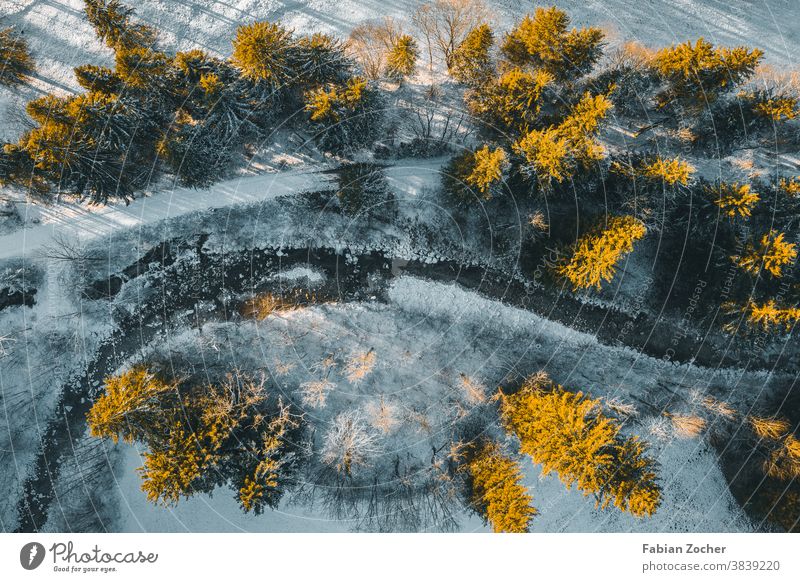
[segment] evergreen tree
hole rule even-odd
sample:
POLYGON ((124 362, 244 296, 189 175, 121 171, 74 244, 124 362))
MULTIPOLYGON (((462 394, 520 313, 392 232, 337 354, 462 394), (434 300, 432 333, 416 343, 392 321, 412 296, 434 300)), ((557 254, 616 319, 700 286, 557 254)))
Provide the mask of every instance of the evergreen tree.
POLYGON ((0 30, 0 85, 12 86, 21 84, 35 69, 35 64, 29 50, 27 43, 24 38, 16 34, 11 27, 0 30))
POLYGON ((353 65, 350 59, 346 55, 343 43, 326 34, 316 33, 310 36, 300 37, 291 53, 292 61, 291 65, 297 82, 301 85, 308 87, 314 87, 327 84, 335 84, 344 82, 351 76, 353 65))
POLYGON ((514 134, 523 133, 540 124, 540 116, 544 91, 554 78, 544 71, 528 72, 518 68, 513 68, 503 73, 496 79, 490 80, 485 84, 471 89, 466 95, 467 105, 471 113, 485 122, 492 128, 504 133, 509 132, 514 134))
POLYGON ((118 94, 125 89, 123 81, 114 70, 108 68, 91 65, 82 65, 74 69, 76 79, 81 86, 89 92, 93 92, 102 93, 108 95, 118 94))
POLYGON ((674 99, 687 103, 702 105, 715 100, 721 93, 734 87, 752 75, 764 55, 760 49, 752 49, 742 46, 733 48, 715 47, 701 37, 693 44, 689 42, 662 49, 657 53, 652 61, 653 68, 667 81, 668 89, 660 95, 659 100, 662 106, 674 99))
POLYGON ((593 494, 602 508, 613 502, 618 508, 639 517, 654 513, 660 502, 660 489, 656 482, 655 461, 645 455, 646 447, 636 438, 624 438, 620 433, 619 423, 602 413, 600 401, 591 399, 580 393, 570 393, 540 374, 528 378, 520 390, 510 395, 500 395, 502 425, 519 439, 521 452, 531 456, 534 462, 541 464, 544 475, 554 471, 568 488, 574 485, 586 495, 593 494))
POLYGON ((349 216, 355 216, 361 214, 372 216, 377 208, 385 217, 388 206, 390 210, 393 205, 393 196, 380 167, 370 163, 354 163, 344 165, 337 170, 337 196, 342 212, 349 216))
POLYGON ((398 81, 413 76, 416 69, 416 65, 419 55, 419 50, 416 42, 410 35, 402 35, 392 41, 393 42, 386 55, 386 67, 385 74, 391 79, 398 81))
POLYGON ((767 91, 760 91, 748 96, 753 105, 753 109, 757 115, 768 119, 776 123, 797 118, 800 113, 798 106, 798 98, 792 95, 778 94, 767 91))
POLYGON ((558 125, 553 125, 545 129, 530 131, 513 144, 515 152, 523 157, 522 171, 529 176, 536 177, 541 186, 548 187, 554 182, 560 182, 573 177, 579 167, 587 167, 592 163, 603 158, 604 150, 596 137, 601 123, 612 105, 609 99, 602 95, 592 95, 587 92, 575 106, 570 114, 558 125))
POLYGON ((474 152, 468 150, 453 158, 443 172, 443 185, 446 193, 454 197, 458 203, 467 204, 478 198, 484 200, 490 200, 497 192, 498 188, 502 182, 508 163, 505 151, 501 148, 495 148, 493 152, 487 144, 474 152))
POLYGON ((99 39, 105 42, 112 49, 124 48, 129 50, 135 48, 148 48, 154 45, 156 38, 155 30, 145 25, 132 22, 133 9, 125 6, 118 0, 84 0, 84 8, 87 18, 94 28, 99 39))
POLYGON ((477 27, 473 28, 455 50, 452 57, 452 65, 449 71, 452 76, 458 81, 474 88, 479 88, 483 85, 489 83, 495 69, 491 54, 492 47, 494 43, 494 35, 488 24, 484 23, 477 27))
POLYGON ((754 327, 758 327, 765 331, 783 330, 789 332, 800 319, 800 307, 779 307, 774 299, 767 302, 760 304, 750 300, 743 309, 748 324, 754 327))
POLYGON ((603 34, 601 30, 594 27, 568 30, 571 18, 564 12, 554 6, 549 8, 537 8, 533 16, 527 15, 514 30, 508 33, 501 48, 503 56, 514 66, 528 66, 546 71, 559 81, 566 81, 588 73, 601 57, 603 34))
POLYGON ((784 241, 784 233, 773 230, 769 232, 763 235, 758 245, 748 244, 743 254, 731 257, 735 264, 748 273, 755 275, 765 271, 775 277, 782 277, 783 269, 794 262, 798 254, 796 244, 784 241))
POLYGON ((611 281, 615 274, 617 264, 622 257, 632 252, 634 243, 646 235, 646 228, 641 221, 631 216, 619 216, 610 218, 605 226, 600 226, 578 239, 574 245, 570 256, 560 261, 555 267, 556 274, 570 282, 575 290, 593 287, 600 289, 603 281, 611 281))
POLYGON ((305 96, 306 104, 305 108, 316 132, 315 139, 323 150, 338 153, 369 147, 377 138, 381 129, 382 113, 382 100, 378 91, 370 87, 365 78, 353 77, 343 85, 332 85, 307 92, 305 96))
POLYGON ((247 25, 238 26, 233 43, 233 53, 231 60, 235 66, 239 68, 245 77, 256 83, 264 83, 274 91, 283 87, 294 78, 295 72, 292 67, 296 59, 295 43, 292 37, 292 32, 277 24, 264 21, 260 21, 247 25))
POLYGON ((503 454, 496 443, 488 442, 477 446, 469 454, 469 459, 465 467, 469 474, 471 482, 471 505, 492 527, 495 533, 524 533, 529 531, 532 519, 538 511, 531 505, 532 499, 522 482, 523 476, 518 464, 511 458, 503 454))
POLYGON ((636 161, 630 163, 614 162, 611 167, 612 171, 626 176, 632 179, 638 178, 643 180, 662 184, 672 187, 679 184, 684 186, 688 185, 691 177, 695 170, 692 165, 678 157, 668 158, 657 156, 646 156, 636 161))
POLYGON ((730 183, 722 182, 712 187, 707 188, 708 193, 712 198, 715 204, 721 208, 724 215, 731 217, 747 217, 751 216, 752 209, 760 201, 760 196, 751 190, 751 186, 748 184, 730 183))
POLYGON ((104 393, 93 405, 87 417, 92 436, 141 443, 147 447, 144 464, 139 470, 143 480, 142 487, 150 501, 170 506, 197 492, 209 492, 219 485, 228 484, 234 489, 244 510, 259 513, 267 506, 274 507, 279 500, 293 463, 292 434, 299 427, 298 418, 279 401, 273 402, 267 397, 263 385, 243 376, 230 376, 220 384, 192 384, 167 380, 140 365, 122 374, 106 380, 104 393))

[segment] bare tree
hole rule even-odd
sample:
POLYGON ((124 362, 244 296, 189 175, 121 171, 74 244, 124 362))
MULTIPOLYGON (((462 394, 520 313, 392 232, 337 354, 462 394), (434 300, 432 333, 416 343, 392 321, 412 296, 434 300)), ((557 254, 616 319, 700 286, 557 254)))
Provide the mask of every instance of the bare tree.
POLYGON ((448 69, 452 66, 453 53, 473 28, 489 20, 489 12, 482 0, 433 0, 420 6, 412 17, 412 21, 420 31, 426 42, 431 70, 433 67, 434 51, 439 51, 448 69))
POLYGON ((386 54, 391 49, 402 34, 402 30, 393 18, 386 16, 383 20, 375 21, 367 21, 355 27, 351 32, 348 43, 348 48, 351 55, 359 64, 365 76, 373 81, 379 79, 385 68, 386 54))

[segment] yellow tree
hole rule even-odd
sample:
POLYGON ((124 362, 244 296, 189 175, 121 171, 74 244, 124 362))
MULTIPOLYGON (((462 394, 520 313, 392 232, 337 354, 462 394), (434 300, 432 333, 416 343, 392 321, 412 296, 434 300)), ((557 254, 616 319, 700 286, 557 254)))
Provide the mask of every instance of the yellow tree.
POLYGON ((636 516, 652 515, 660 503, 660 489, 656 483, 655 462, 645 455, 646 447, 639 439, 621 437, 619 423, 602 413, 600 401, 589 398, 580 392, 572 393, 553 383, 544 375, 538 374, 528 378, 518 392, 508 395, 500 394, 500 408, 502 425, 519 439, 521 451, 541 465, 544 474, 555 472, 568 488, 574 485, 586 495, 594 494, 599 506, 604 507, 613 502, 615 506, 636 516))
POLYGON ((26 41, 24 37, 15 33, 12 28, 5 28, 0 30, 0 85, 19 85, 35 70, 35 65, 26 41))
POLYGON ((416 42, 410 35, 401 35, 392 41, 391 45, 386 55, 386 73, 389 78, 400 81, 405 78, 412 77, 416 69, 416 65, 419 54, 419 50, 416 42))
POLYGON ((241 70, 243 76, 253 81, 264 82, 274 87, 279 87, 289 80, 292 76, 291 64, 293 43, 292 32, 277 24, 264 21, 259 21, 246 25, 242 25, 237 28, 236 35, 233 41, 233 53, 231 57, 232 63, 241 70))
POLYGON ((588 167, 591 163, 603 159, 604 149, 596 137, 601 123, 613 105, 605 95, 592 95, 587 92, 575 106, 569 115, 558 125, 551 126, 546 129, 530 131, 513 144, 514 150, 525 159, 526 164, 522 168, 525 173, 535 176, 541 185, 547 187, 554 182, 561 182, 573 176, 579 167, 588 167))
POLYGON ((468 454, 469 459, 465 466, 470 476, 472 493, 471 503, 475 510, 486 519, 496 533, 524 533, 529 531, 532 519, 538 511, 531 505, 532 499, 522 482, 523 476, 517 463, 511 458, 503 454, 496 443, 488 442, 478 446, 468 454))
POLYGON ((594 27, 569 30, 570 18, 565 12, 553 6, 549 8, 537 8, 533 16, 527 14, 516 28, 507 35, 501 48, 504 57, 513 65, 526 66, 547 71, 561 82, 589 72, 602 54, 603 32, 599 29, 594 27))
POLYGON ((488 24, 482 23, 470 31, 465 38, 458 46, 453 53, 450 74, 458 81, 472 87, 477 87, 488 81, 495 71, 490 52, 494 42, 494 35, 488 24))
POLYGON ((556 274, 570 282, 575 290, 593 287, 600 289, 603 281, 611 281, 615 274, 617 264, 621 258, 632 251, 634 243, 646 235, 646 228, 640 220, 631 216, 616 216, 610 218, 605 226, 601 225, 580 238, 573 246, 571 254, 556 264, 554 268, 556 274))
POLYGON ((752 75, 764 55, 760 49, 752 49, 742 46, 733 48, 715 47, 710 43, 701 38, 694 43, 688 42, 659 50, 651 62, 653 67, 667 82, 669 86, 668 90, 659 97, 662 106, 672 99, 678 99, 701 104, 715 100, 722 91, 732 88, 752 75))
POLYGON ((269 404, 263 385, 241 375, 231 376, 219 384, 189 384, 166 380, 141 365, 106 380, 104 393, 93 405, 87 416, 91 436, 142 443, 148 448, 139 472, 142 477, 142 488, 151 502, 170 506, 197 492, 210 492, 214 487, 227 483, 236 491, 243 509, 260 513, 265 506, 274 506, 280 498, 291 460, 288 433, 299 426, 296 417, 279 400, 277 406, 269 404))
POLYGON ((554 80, 550 74, 543 71, 528 72, 518 68, 512 68, 493 80, 488 80, 482 85, 475 87, 466 94, 466 102, 471 113, 501 130, 511 130, 515 132, 524 132, 537 123, 541 109, 541 101, 545 88, 554 80))
POLYGON ((747 217, 751 216, 752 209, 759 202, 760 198, 759 193, 753 192, 749 184, 729 183, 723 182, 707 189, 709 193, 713 198, 716 205, 720 207, 722 211, 726 216, 733 217, 747 217))
POLYGON ((506 153, 502 148, 496 148, 492 151, 487 144, 475 152, 467 151, 453 158, 443 173, 443 180, 446 191, 461 202, 468 202, 474 199, 476 192, 482 200, 490 200, 501 182, 508 165, 506 153))
POLYGON ((784 233, 773 230, 763 235, 758 245, 748 244, 743 254, 731 256, 735 264, 748 273, 756 275, 763 270, 775 277, 781 277, 783 273, 783 268, 792 263, 797 257, 798 252, 795 244, 784 241, 784 233))
POLYGON ((748 324, 760 327, 765 331, 777 329, 783 329, 788 332, 800 318, 800 308, 796 307, 779 307, 774 300, 770 300, 765 303, 760 304, 752 301, 748 302, 744 309, 748 324))

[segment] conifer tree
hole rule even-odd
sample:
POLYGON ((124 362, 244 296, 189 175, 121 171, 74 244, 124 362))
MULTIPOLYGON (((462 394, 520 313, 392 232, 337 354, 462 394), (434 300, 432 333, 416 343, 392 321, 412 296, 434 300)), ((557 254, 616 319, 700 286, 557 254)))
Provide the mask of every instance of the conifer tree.
POLYGON ((603 95, 592 95, 587 92, 575 106, 570 114, 558 125, 552 125, 546 129, 530 131, 512 145, 515 151, 524 158, 523 172, 538 179, 541 186, 548 187, 554 182, 561 182, 573 176, 579 167, 588 167, 592 162, 602 159, 605 151, 596 137, 601 123, 612 105, 609 99, 603 95))
POLYGON ((320 33, 316 33, 310 36, 305 36, 298 39, 295 47, 291 52, 291 65, 296 83, 309 88, 327 84, 345 82, 351 75, 353 65, 351 61, 346 55, 344 44, 340 41, 328 35, 320 33))
POLYGON ((695 170, 692 165, 678 157, 668 158, 656 155, 657 156, 646 156, 634 162, 628 163, 616 161, 611 166, 611 170, 631 178, 638 178, 672 187, 679 184, 684 186, 688 185, 691 177, 695 170))
POLYGON ((770 300, 761 304, 751 301, 746 304, 743 310, 746 316, 747 323, 755 327, 759 327, 765 331, 780 330, 789 331, 800 319, 800 308, 796 307, 779 307, 775 300, 770 300))
POLYGON ((337 153, 351 151, 370 146, 378 137, 381 127, 381 111, 382 101, 378 92, 369 85, 366 79, 354 76, 342 85, 332 85, 311 90, 305 94, 305 108, 316 132, 315 139, 323 150, 337 153))
POLYGON ((758 245, 748 244, 743 254, 731 257, 735 264, 748 273, 756 275, 764 271, 775 277, 782 277, 784 268, 794 262, 798 254, 796 244, 784 240, 784 233, 773 230, 763 235, 758 245))
POLYGON ((749 184, 730 183, 722 182, 714 186, 707 189, 715 204, 721 208, 724 215, 731 217, 747 217, 751 216, 752 209, 760 200, 759 194, 753 192, 749 184))
POLYGON ((646 228, 641 221, 631 216, 616 216, 610 218, 605 226, 601 225, 580 238, 574 245, 570 256, 563 259, 554 267, 556 274, 570 282, 575 290, 593 287, 600 289, 603 281, 610 281, 614 278, 618 261, 633 250, 633 244, 646 235, 646 228))
POLYGON ((594 27, 569 30, 570 18, 565 12, 553 6, 549 8, 537 8, 533 16, 526 15, 519 25, 507 35, 501 48, 503 55, 513 66, 528 66, 546 71, 559 81, 566 81, 589 72, 602 55, 603 32, 594 27))
POLYGON ((74 72, 78 83, 89 92, 93 92, 102 93, 108 95, 119 94, 124 88, 123 80, 118 76, 114 70, 104 67, 89 65, 83 65, 75 68, 74 72))
POLYGON ((490 200, 497 192, 498 188, 502 182, 508 163, 505 151, 501 148, 495 148, 493 152, 487 144, 474 152, 468 150, 453 158, 443 172, 443 185, 446 193, 454 197, 457 202, 467 204, 477 199, 490 200))
POLYGON ((660 502, 660 489, 657 485, 654 460, 646 456, 646 447, 636 438, 624 438, 620 433, 620 423, 602 413, 600 401, 589 398, 580 392, 572 393, 549 381, 546 376, 538 374, 528 378, 520 390, 512 394, 500 394, 501 420, 505 428, 519 439, 522 452, 531 456, 534 462, 541 464, 544 475, 554 471, 568 488, 574 485, 586 495, 593 494, 601 508, 613 502, 615 506, 638 517, 653 515, 660 502))
POLYGON ((0 85, 12 86, 22 84, 26 77, 34 72, 35 64, 25 39, 14 32, 11 27, 0 30, 0 85))
POLYGON ((721 93, 734 87, 752 75, 764 55, 760 49, 752 49, 742 46, 733 48, 715 47, 701 37, 693 44, 689 42, 662 49, 655 56, 652 61, 653 68, 667 81, 668 89, 658 97, 662 106, 673 99, 701 105, 715 100, 721 93))
POLYGON ((753 103, 753 109, 758 115, 766 118, 776 123, 782 121, 796 119, 800 114, 800 108, 798 108, 798 98, 791 95, 784 95, 780 94, 776 95, 762 91, 754 93, 750 98, 753 103))
POLYGON ((134 10, 125 6, 118 0, 84 0, 84 8, 87 18, 94 28, 99 39, 105 42, 112 49, 122 48, 127 49, 152 47, 156 39, 155 30, 143 24, 132 22, 132 15, 134 10))
POLYGON ((552 76, 543 71, 528 72, 518 68, 512 68, 495 79, 489 80, 483 85, 471 89, 466 95, 467 106, 472 114, 481 119, 491 127, 502 132, 523 133, 539 125, 543 94, 546 88, 553 80, 552 76))
POLYGON ((494 73, 494 64, 492 59, 491 52, 494 42, 494 36, 489 24, 484 23, 472 29, 458 46, 453 53, 452 62, 449 72, 456 80, 474 88, 478 88, 489 82, 494 73))
POLYGON ((469 459, 465 466, 469 474, 472 492, 471 505, 491 526, 495 533, 524 533, 529 531, 532 519, 538 511, 531 505, 532 499, 522 482, 522 473, 517 463, 511 458, 503 454, 496 443, 487 442, 476 446, 468 455, 469 459))
POLYGON ((800 178, 796 177, 788 178, 781 178, 778 183, 778 188, 790 198, 794 198, 800 195, 800 178))
POLYGON ((397 81, 413 76, 416 69, 416 65, 419 55, 419 50, 416 42, 410 35, 402 35, 394 40, 386 55, 386 67, 385 74, 391 79, 397 81))
POLYGON ((296 57, 294 50, 295 43, 292 37, 292 32, 277 24, 264 21, 259 21, 248 25, 242 25, 238 27, 233 43, 233 53, 231 60, 235 66, 239 68, 244 76, 254 82, 265 83, 273 90, 281 88, 295 76, 292 67, 293 62, 296 57))

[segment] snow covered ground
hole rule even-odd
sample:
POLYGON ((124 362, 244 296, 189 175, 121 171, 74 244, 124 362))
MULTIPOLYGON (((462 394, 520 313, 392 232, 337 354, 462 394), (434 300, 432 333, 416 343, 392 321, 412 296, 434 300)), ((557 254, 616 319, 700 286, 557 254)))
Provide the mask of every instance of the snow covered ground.
MULTIPOLYGON (((682 392, 670 410, 686 410, 686 403, 716 384, 746 384, 752 389, 767 382, 767 375, 670 365, 627 350, 603 346, 590 336, 458 288, 404 276, 395 281, 389 292, 389 304, 323 305, 272 316, 258 323, 215 324, 176 335, 153 350, 179 360, 185 357, 211 368, 233 361, 242 370, 264 370, 271 384, 301 406, 319 434, 323 435, 339 410, 360 410, 366 419, 381 404, 397 423, 380 423, 380 451, 370 461, 376 468, 393 457, 425 459, 448 439, 448 428, 462 410, 469 411, 492 393, 503 377, 545 369, 559 383, 612 400, 636 405, 638 412, 628 428, 652 443, 664 492, 663 505, 652 519, 636 519, 613 508, 601 510, 577 491, 567 491, 554 475, 543 477, 529 459, 523 460, 527 486, 539 511, 531 531, 547 532, 566 531, 747 531, 752 527, 731 496, 706 437, 682 438, 675 434, 656 436, 646 431, 656 417, 632 398, 655 388, 659 382, 679 379, 682 392), (330 384, 325 402, 313 406, 303 403, 297 387, 324 377, 330 384), (375 354, 374 368, 356 381, 347 372, 348 359, 369 349, 375 354), (465 374, 484 390, 482 398, 465 391, 461 379, 465 374)), ((136 447, 124 446, 123 460, 115 471, 113 491, 118 506, 112 531, 326 531, 352 528, 355 523, 332 521, 323 509, 283 503, 279 509, 257 517, 242 514, 230 491, 218 489, 213 496, 200 495, 169 510, 147 503, 135 470, 142 462, 136 447)), ((480 520, 461 511, 461 531, 483 530, 480 520)))
MULTIPOLYGON (((484 384, 488 395, 508 373, 526 374, 544 368, 561 384, 639 407, 628 429, 650 441, 661 465, 664 505, 652 520, 636 520, 611 509, 599 511, 576 491, 565 491, 554 476, 541 478, 532 463, 526 463, 526 481, 539 512, 532 531, 745 531, 752 527, 732 499, 707 438, 682 439, 635 399, 667 385, 679 393, 669 411, 691 412, 703 395, 724 384, 735 405, 740 395, 759 391, 770 379, 770 374, 675 365, 625 349, 602 346, 594 337, 456 287, 404 277, 394 281, 387 304, 321 305, 259 324, 219 324, 202 332, 179 329, 168 348, 232 353, 232 345, 254 369, 267 369, 281 385, 297 387, 313 379, 313 371, 329 350, 336 350, 342 366, 350 356, 373 348, 379 361, 366 382, 354 384, 342 376, 330 393, 329 411, 354 408, 369 412, 377 397, 397 399, 404 407, 415 405, 419 425, 446 426, 448 418, 433 417, 431 403, 464 402, 465 394, 453 396, 462 373, 484 384), (284 374, 275 371, 275 361, 294 366, 284 374)), ((203 191, 164 187, 130 203, 96 207, 66 201, 52 206, 18 203, 24 227, 0 235, 0 262, 22 258, 42 267, 42 281, 34 308, 15 307, 0 313, 0 335, 10 355, 0 357, 0 386, 5 414, 0 421, 3 467, 0 486, 13 494, 0 507, 0 529, 11 529, 16 518, 16 498, 58 394, 47 388, 62 385, 87 361, 112 328, 72 294, 60 263, 44 256, 59 240, 77 240, 82 245, 115 251, 103 268, 122 268, 165 237, 231 220, 231 231, 213 234, 206 245, 212 250, 309 242, 358 251, 391 249, 400 258, 427 258, 400 229, 375 230, 367 236, 344 220, 332 225, 316 225, 314 215, 276 211, 275 199, 330 186, 317 167, 238 177, 203 191), (22 395, 30 398, 24 409, 9 406, 22 395), (13 422, 21 414, 32 421, 22 429, 13 422)), ((719 0, 564 0, 557 3, 571 14, 575 25, 597 24, 607 29, 610 44, 634 39, 653 47, 703 36, 718 44, 747 44, 765 49, 768 63, 795 69, 800 51, 800 4, 795 0, 751 0, 732 3, 719 0)), ((144 0, 133 4, 139 17, 157 27, 166 46, 176 49, 202 48, 226 56, 237 25, 259 19, 280 20, 300 33, 322 31, 344 36, 361 20, 389 15, 407 23, 418 1, 328 0, 254 0, 206 1, 144 0)), ((0 139, 13 140, 24 126, 21 112, 25 102, 46 92, 71 92, 77 89, 71 68, 85 63, 111 64, 111 51, 99 42, 83 16, 81 0, 0 0, 0 26, 15 25, 29 41, 39 69, 31 85, 16 89, 0 88, 0 139)), ((141 461, 134 447, 123 447, 121 461, 115 464, 111 529, 122 531, 333 531, 353 527, 312 508, 286 503, 278 510, 259 517, 243 515, 228 490, 191 499, 168 511, 145 502, 135 470, 141 461)), ((441 159, 423 162, 399 162, 386 171, 388 182, 409 208, 454 228, 448 212, 424 194, 437 179, 441 159)), ((498 26, 506 27, 542 3, 517 0, 491 0, 498 26)), ((405 433, 386 436, 389 453, 405 447, 421 456, 436 436, 422 431, 409 442, 405 433)), ((322 279, 318 272, 301 269, 280 274, 313 287, 322 279)), ((480 519, 463 513, 459 524, 464 531, 483 530, 480 519)), ((641 277, 629 285, 632 299, 640 293, 641 277)), ((321 410, 320 427, 332 420, 321 410)))

